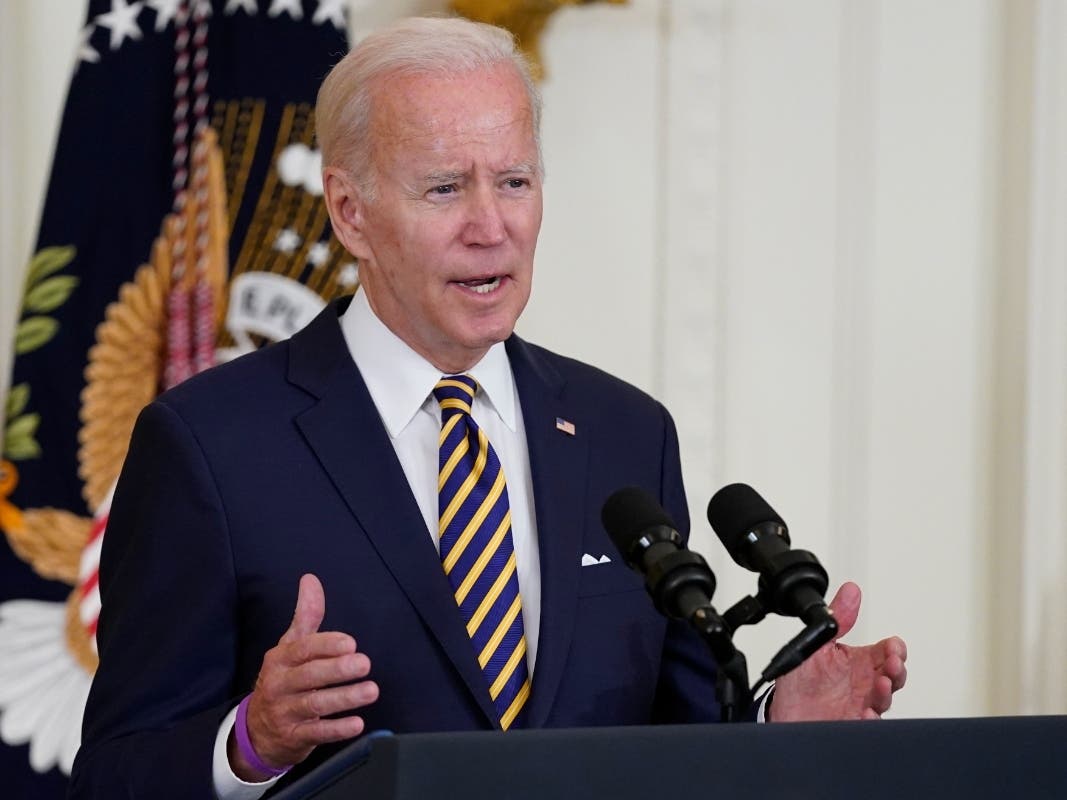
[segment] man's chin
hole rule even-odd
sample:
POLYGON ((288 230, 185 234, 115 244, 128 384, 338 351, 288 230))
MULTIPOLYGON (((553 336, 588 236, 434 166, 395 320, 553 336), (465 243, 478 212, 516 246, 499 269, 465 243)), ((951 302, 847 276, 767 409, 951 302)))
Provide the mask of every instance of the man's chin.
POLYGON ((465 343, 471 351, 480 351, 484 352, 493 346, 504 341, 510 336, 514 329, 514 322, 512 324, 481 330, 467 339, 465 343))
POLYGON ((514 329, 525 303, 516 303, 517 298, 513 296, 495 307, 483 309, 462 319, 456 340, 467 345, 482 347, 489 347, 508 338, 514 329))
POLYGON ((479 360, 491 347, 504 341, 510 336, 514 329, 514 323, 510 323, 487 327, 480 327, 476 330, 470 331, 460 340, 464 350, 476 356, 475 360, 479 360))

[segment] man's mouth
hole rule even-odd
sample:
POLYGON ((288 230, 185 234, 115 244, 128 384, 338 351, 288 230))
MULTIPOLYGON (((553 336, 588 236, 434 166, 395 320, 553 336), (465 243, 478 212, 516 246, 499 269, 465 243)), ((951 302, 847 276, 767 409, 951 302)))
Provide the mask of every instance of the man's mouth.
POLYGON ((491 278, 478 279, 460 282, 460 285, 465 287, 479 294, 488 294, 495 290, 501 283, 501 278, 499 276, 491 278))

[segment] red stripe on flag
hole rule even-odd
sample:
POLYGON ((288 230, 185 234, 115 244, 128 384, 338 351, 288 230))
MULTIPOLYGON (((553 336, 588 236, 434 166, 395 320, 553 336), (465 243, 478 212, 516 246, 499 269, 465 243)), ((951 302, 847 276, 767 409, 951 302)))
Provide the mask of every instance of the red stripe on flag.
POLYGON ((106 529, 109 516, 110 515, 106 514, 94 520, 87 542, 87 546, 95 542, 103 534, 106 529))
POLYGON ((99 582, 99 573, 98 569, 94 569, 94 571, 89 575, 80 588, 80 598, 83 599, 89 595, 97 586, 99 582))

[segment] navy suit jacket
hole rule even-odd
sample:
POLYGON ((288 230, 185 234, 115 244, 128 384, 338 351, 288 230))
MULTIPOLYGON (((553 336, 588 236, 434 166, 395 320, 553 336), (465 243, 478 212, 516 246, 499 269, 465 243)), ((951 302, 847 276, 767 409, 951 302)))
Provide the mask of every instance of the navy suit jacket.
MULTIPOLYGON (((221 719, 253 687, 264 653, 276 644, 292 618, 300 575, 314 572, 325 587, 326 613, 322 629, 349 632, 371 660, 381 699, 361 712, 368 728, 402 732, 498 728, 487 687, 426 526, 372 400, 344 342, 338 320, 342 303, 331 306, 292 339, 200 375, 149 404, 137 422, 113 504, 101 562, 100 663, 85 712, 83 743, 72 774, 71 797, 212 798, 212 750, 221 719)), ((624 566, 600 523, 600 509, 611 492, 635 484, 658 497, 685 534, 688 524, 675 429, 667 410, 644 393, 594 368, 511 337, 506 344, 525 420, 535 500, 542 587, 541 627, 529 709, 531 727, 616 725, 715 720, 714 667, 701 641, 678 623, 669 623, 655 611, 639 577, 624 566), (582 554, 611 556, 611 563, 582 567, 582 554), (557 429, 557 417, 575 423, 573 436, 557 429)), ((333 750, 325 746, 293 772, 299 775, 333 750)))

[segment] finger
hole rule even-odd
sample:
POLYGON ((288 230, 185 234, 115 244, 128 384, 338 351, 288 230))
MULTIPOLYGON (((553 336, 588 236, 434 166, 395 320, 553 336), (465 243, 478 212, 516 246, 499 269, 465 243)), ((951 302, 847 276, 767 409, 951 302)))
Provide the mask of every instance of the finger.
POLYGON ((884 670, 884 674, 890 679, 893 692, 903 689, 907 679, 907 669, 905 663, 894 656, 887 661, 884 670))
POLYGON ((903 639, 897 636, 893 636, 885 640, 885 648, 887 653, 898 656, 903 663, 907 660, 907 646, 903 639))
POLYGON ((839 639, 845 636, 854 626, 858 617, 862 597, 860 587, 852 582, 845 582, 838 590, 831 602, 830 607, 838 623, 838 630, 835 639, 839 639))
MULTIPOLYGON (((249 708, 248 725, 255 749, 264 760, 271 764, 297 763, 305 758, 312 748, 320 743, 356 736, 362 729, 362 721, 357 718, 359 728, 354 732, 336 731, 323 738, 316 738, 315 732, 324 730, 310 725, 329 715, 353 711, 375 702, 379 695, 378 685, 372 681, 364 681, 360 683, 288 696, 279 701, 263 703, 254 691, 249 708)), ((322 719, 323 723, 344 722, 344 720, 322 719)))
POLYGON ((362 653, 351 653, 333 658, 322 658, 309 661, 286 672, 279 685, 282 692, 292 694, 321 689, 366 678, 370 671, 370 659, 362 653))
POLYGON ((299 584, 297 601, 292 622, 289 628, 280 641, 287 642, 317 632, 325 614, 325 602, 324 593, 320 580, 314 575, 309 573, 302 576, 299 584))
POLYGON ((364 676, 363 667, 369 668, 369 660, 364 664, 365 655, 352 665, 344 660, 355 655, 355 641, 351 636, 337 632, 326 632, 313 634, 288 643, 282 642, 265 655, 262 667, 256 681, 255 691, 271 705, 301 692, 364 676), (321 664, 322 680, 314 678, 314 673, 300 672, 309 664, 321 664), (338 659, 342 659, 338 665, 329 666, 338 659))
POLYGON ((296 702, 295 718, 301 719, 301 724, 306 721, 357 710, 373 703, 378 699, 379 691, 376 682, 367 680, 352 684, 303 693, 296 702))
POLYGON ((283 640, 276 649, 278 662, 284 667, 294 668, 315 660, 335 658, 355 653, 357 649, 354 638, 342 632, 330 631, 307 635, 287 642, 283 640))
POLYGON ((868 706, 875 711, 880 714, 888 711, 892 703, 892 689, 890 681, 886 676, 878 676, 873 683, 868 696, 868 706))
MULTIPOLYGON (((871 667, 876 671, 887 674, 899 668, 904 662, 898 651, 893 645, 891 639, 885 639, 871 645, 853 647, 848 649, 864 654, 869 661, 871 667)), ((838 646, 843 648, 849 646, 839 644, 838 646)))
POLYGON ((872 647, 871 654, 872 664, 875 670, 879 671, 891 680, 893 691, 901 689, 906 684, 907 672, 905 661, 906 655, 906 647, 900 638, 893 638, 882 641, 872 647))
POLYGON ((296 730, 297 736, 310 747, 354 738, 363 732, 365 724, 362 718, 358 716, 349 716, 336 719, 317 719, 303 723, 296 730))
MULTIPOLYGON (((268 763, 291 764, 298 763, 308 756, 317 745, 353 738, 363 733, 365 723, 360 716, 349 716, 337 719, 320 719, 308 720, 291 727, 283 743, 279 744, 274 761, 268 763)), ((256 749, 261 758, 266 758, 257 745, 256 749)))

